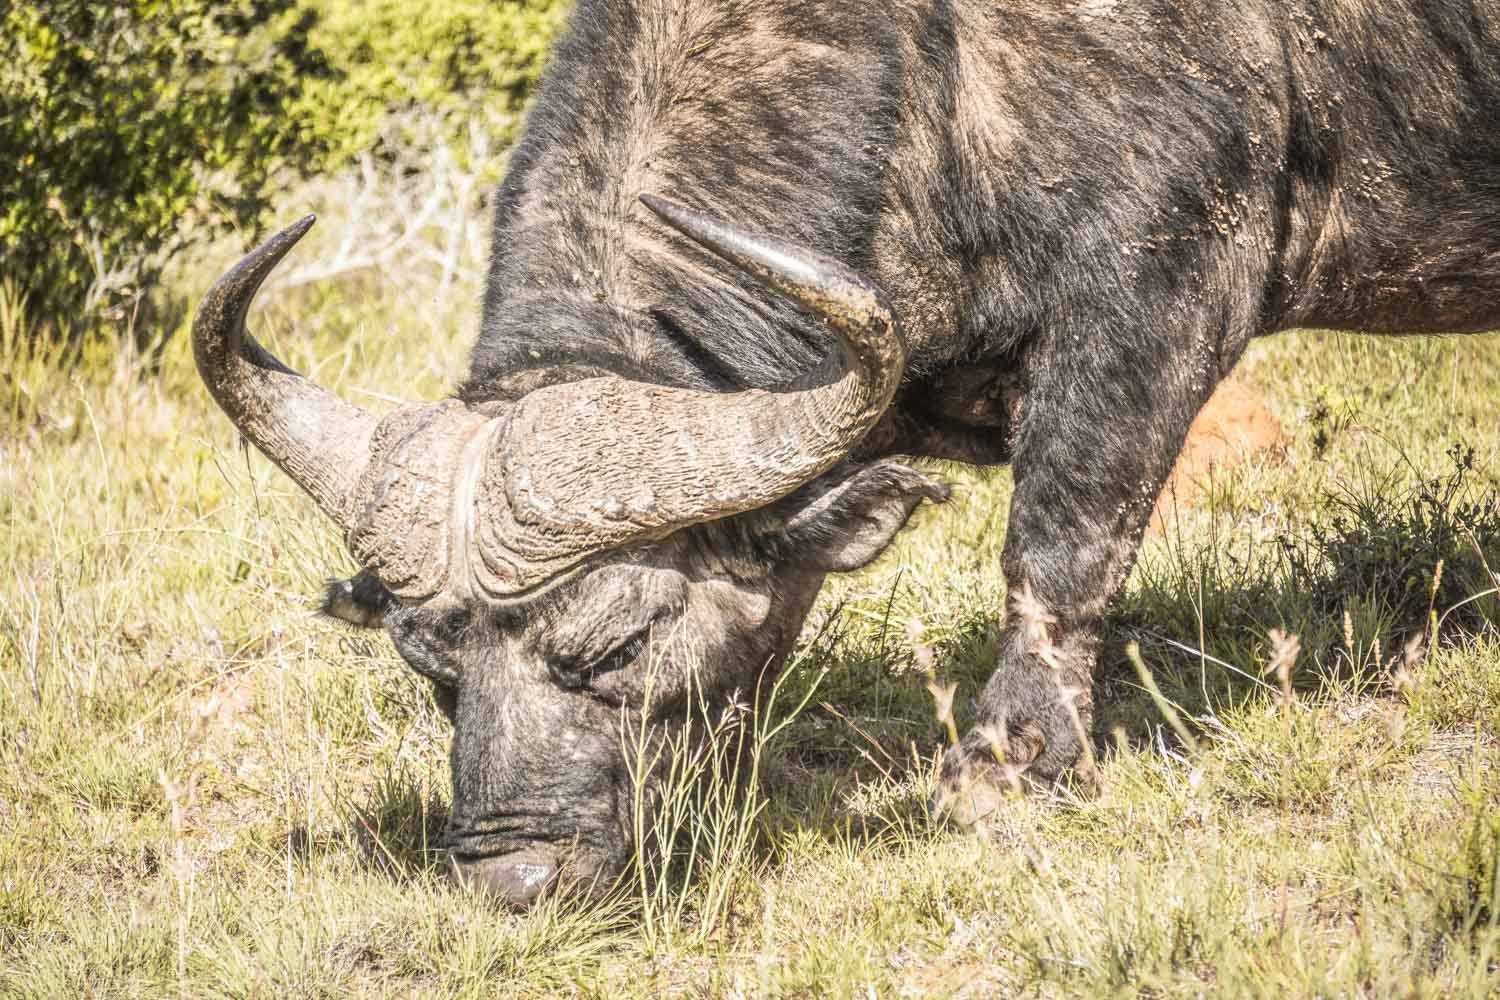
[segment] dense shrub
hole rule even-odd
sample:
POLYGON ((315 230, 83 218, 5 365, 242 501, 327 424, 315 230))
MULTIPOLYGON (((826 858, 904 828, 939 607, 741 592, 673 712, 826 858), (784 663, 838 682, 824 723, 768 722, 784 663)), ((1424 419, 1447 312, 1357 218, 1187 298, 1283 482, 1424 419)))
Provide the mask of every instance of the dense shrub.
POLYGON ((50 0, 12 5, 0 26, 0 147, 7 162, 0 172, 0 269, 29 296, 31 315, 62 327, 130 301, 166 255, 193 237, 254 223, 267 202, 269 178, 284 164, 304 164, 317 151, 300 148, 286 112, 306 81, 329 70, 305 39, 313 18, 293 0, 50 0))
POLYGON ((442 122, 438 141, 458 138, 475 125, 504 140, 513 129, 566 4, 552 0, 34 0, 10 6, 0 21, 0 270, 28 298, 30 315, 56 330, 125 312, 175 251, 230 229, 256 230, 277 188, 290 177, 335 168, 376 144, 389 113, 417 107, 432 111, 442 122))
POLYGON ((465 149, 462 132, 471 127, 483 128, 502 143, 512 137, 526 100, 540 72, 554 34, 571 4, 564 0, 302 0, 317 16, 308 38, 338 72, 306 83, 295 110, 305 145, 326 150, 331 164, 376 146, 392 112, 420 109, 443 118, 455 149, 465 149))

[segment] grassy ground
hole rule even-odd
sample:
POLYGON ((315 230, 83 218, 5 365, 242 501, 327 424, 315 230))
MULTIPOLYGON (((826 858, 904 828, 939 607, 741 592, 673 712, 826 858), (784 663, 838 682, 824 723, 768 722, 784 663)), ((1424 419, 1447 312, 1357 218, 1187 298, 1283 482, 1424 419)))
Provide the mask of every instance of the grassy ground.
MULTIPOLYGON (((310 504, 259 456, 245 453, 197 380, 184 336, 139 357, 93 348, 67 367, 7 341, 0 371, 0 991, 6 995, 914 995, 1493 995, 1500 987, 1500 580, 1500 338, 1378 340, 1308 333, 1256 345, 1241 375, 1264 389, 1291 437, 1286 447, 1221 476, 1150 541, 1116 616, 1100 678, 1103 709, 1097 733, 1105 791, 1096 801, 1017 801, 987 843, 930 824, 922 806, 943 735, 920 667, 929 651, 942 683, 957 683, 959 723, 992 662, 1008 476, 953 468, 960 500, 930 513, 871 571, 830 583, 772 713, 784 726, 755 738, 761 791, 749 804, 697 803, 678 818, 716 843, 698 857, 696 879, 646 885, 616 907, 506 915, 448 886, 424 849, 440 832, 447 794, 445 722, 382 636, 347 632, 309 612, 323 578, 352 566, 310 504), (1286 700, 1268 634, 1278 627, 1301 638, 1286 700), (1146 674, 1124 653, 1137 642, 1146 674)), ((474 328, 475 274, 454 269, 482 251, 435 242, 427 258, 400 247, 327 283, 283 288, 252 321, 286 361, 376 409, 392 396, 437 395, 456 378, 474 328)), ((296 255, 293 268, 329 259, 358 220, 332 220, 296 255)), ((14 301, 2 299, 0 330, 15 328, 14 301)), ((180 282, 201 289, 215 259, 180 282)))

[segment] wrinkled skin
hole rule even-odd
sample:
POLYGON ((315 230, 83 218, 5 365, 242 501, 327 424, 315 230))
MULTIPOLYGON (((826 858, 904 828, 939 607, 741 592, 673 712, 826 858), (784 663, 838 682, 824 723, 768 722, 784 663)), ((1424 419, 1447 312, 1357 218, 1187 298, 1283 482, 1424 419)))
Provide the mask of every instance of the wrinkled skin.
POLYGON ((626 747, 645 720, 655 739, 668 739, 693 705, 749 700, 765 671, 775 669, 787 654, 827 572, 855 569, 880 552, 922 499, 944 500, 944 488, 897 463, 881 463, 859 470, 841 469, 769 510, 733 523, 712 523, 679 532, 660 545, 599 560, 543 595, 506 607, 441 601, 403 607, 369 574, 331 584, 323 610, 356 625, 384 626, 405 661, 434 684, 438 704, 453 723, 454 804, 445 841, 458 877, 520 907, 551 887, 605 889, 622 870, 631 847, 633 785, 626 747))
MULTIPOLYGON (((1011 783, 1050 784, 1072 773, 1091 785, 1092 674, 1106 610, 1128 574, 1153 504, 1196 414, 1252 338, 1299 326, 1380 332, 1477 332, 1500 326, 1500 11, 1471 0, 1292 0, 1286 3, 1146 0, 901 0, 874 10, 867 0, 579 0, 495 200, 494 244, 481 327, 459 408, 520 405, 546 388, 608 375, 711 394, 798 387, 830 351, 827 326, 662 226, 638 201, 653 192, 836 259, 882 288, 904 326, 908 350, 895 400, 838 465, 784 501, 593 557, 550 595, 513 602, 397 600, 366 581, 334 586, 329 608, 358 623, 385 620, 402 655, 440 683, 455 720, 452 846, 467 877, 521 906, 549 884, 614 872, 627 848, 618 726, 638 699, 644 662, 661 662, 679 691, 689 670, 707 695, 725 701, 785 653, 823 573, 856 567, 875 555, 932 487, 887 461, 898 454, 1013 466, 1015 485, 1001 572, 1010 594, 996 670, 977 700, 978 725, 943 762, 937 807, 965 823, 980 822, 1011 783), (695 659, 677 648, 686 635, 701 647, 695 659)), ((344 483, 316 481, 315 500, 336 515, 344 483)), ((439 522, 416 507, 390 533, 439 522)), ((325 411, 368 440, 365 424, 328 403, 325 411)), ((678 716, 661 701, 663 727, 678 716)))
POLYGON ((1013 783, 1044 787, 1072 776, 1091 789, 1092 676, 1104 617, 1130 570, 1153 504, 1196 414, 1252 338, 1299 325, 1380 332, 1488 330, 1500 323, 1500 11, 1464 0, 1277 4, 1119 0, 1083 3, 919 0, 888 5, 873 19, 866 4, 643 3, 580 4, 497 206, 492 286, 465 396, 500 394, 531 352, 697 384, 777 386, 811 361, 805 325, 759 297, 746 299, 695 273, 694 257, 661 252, 618 211, 637 184, 770 223, 778 233, 844 256, 890 293, 912 342, 904 388, 884 420, 855 452, 857 462, 903 453, 1013 466, 1015 486, 1001 567, 1010 594, 995 672, 977 699, 978 724, 943 761, 936 807, 966 825, 981 821, 1013 783), (598 305, 559 296, 557 276, 574 254, 599 264, 598 305), (645 86, 664 99, 619 105, 598 98, 645 86), (596 241, 581 220, 610 221, 596 241))

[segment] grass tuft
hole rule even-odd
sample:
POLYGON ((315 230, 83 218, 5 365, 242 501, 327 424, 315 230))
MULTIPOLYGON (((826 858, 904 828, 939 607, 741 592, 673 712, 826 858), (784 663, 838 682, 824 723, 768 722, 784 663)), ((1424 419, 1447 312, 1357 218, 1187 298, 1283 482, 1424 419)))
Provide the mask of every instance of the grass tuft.
MULTIPOLYGON (((1500 549, 1500 342, 1493 337, 1383 340, 1304 332, 1253 346, 1241 370, 1293 432, 1284 449, 1216 473, 1196 505, 1177 509, 1147 545, 1110 624, 1099 679, 1094 743, 1103 791, 1094 799, 1015 799, 986 843, 933 824, 926 811, 937 756, 973 722, 973 701, 996 659, 1008 473, 937 467, 959 486, 957 502, 926 512, 876 566, 829 583, 791 666, 734 710, 698 703, 690 738, 663 745, 647 727, 627 729, 639 766, 670 775, 631 880, 604 904, 550 904, 516 917, 450 886, 431 852, 450 798, 445 719, 381 634, 352 633, 311 613, 326 577, 354 569, 311 503, 237 439, 198 383, 183 328, 41 350, 25 341, 24 302, 0 287, 0 895, 0 995, 939 995, 1492 995, 1499 989, 1500 549)), ((415 187, 376 173, 290 194, 287 216, 315 207, 323 217, 294 266, 334 262, 326 281, 271 287, 251 326, 288 363, 377 411, 399 396, 435 396, 455 382, 472 339, 480 276, 472 187, 456 173, 432 203, 464 224, 401 215, 415 187), (378 253, 340 257, 375 227, 378 253)), ((176 281, 189 299, 237 248, 222 247, 176 281)))

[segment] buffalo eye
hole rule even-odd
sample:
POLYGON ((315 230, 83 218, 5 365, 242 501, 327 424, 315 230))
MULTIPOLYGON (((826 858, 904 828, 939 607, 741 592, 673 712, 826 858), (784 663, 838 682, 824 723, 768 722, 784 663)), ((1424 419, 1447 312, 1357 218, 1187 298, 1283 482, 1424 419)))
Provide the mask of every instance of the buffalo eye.
POLYGON ((549 663, 549 670, 554 681, 566 689, 580 689, 589 685, 598 676, 622 669, 632 664, 643 653, 651 630, 649 624, 616 646, 603 656, 585 663, 562 663, 555 661, 549 663))
POLYGON ((456 688, 460 682, 459 662, 454 653, 459 647, 468 624, 467 615, 433 620, 421 611, 398 608, 386 616, 387 631, 395 647, 412 669, 443 687, 456 688))

